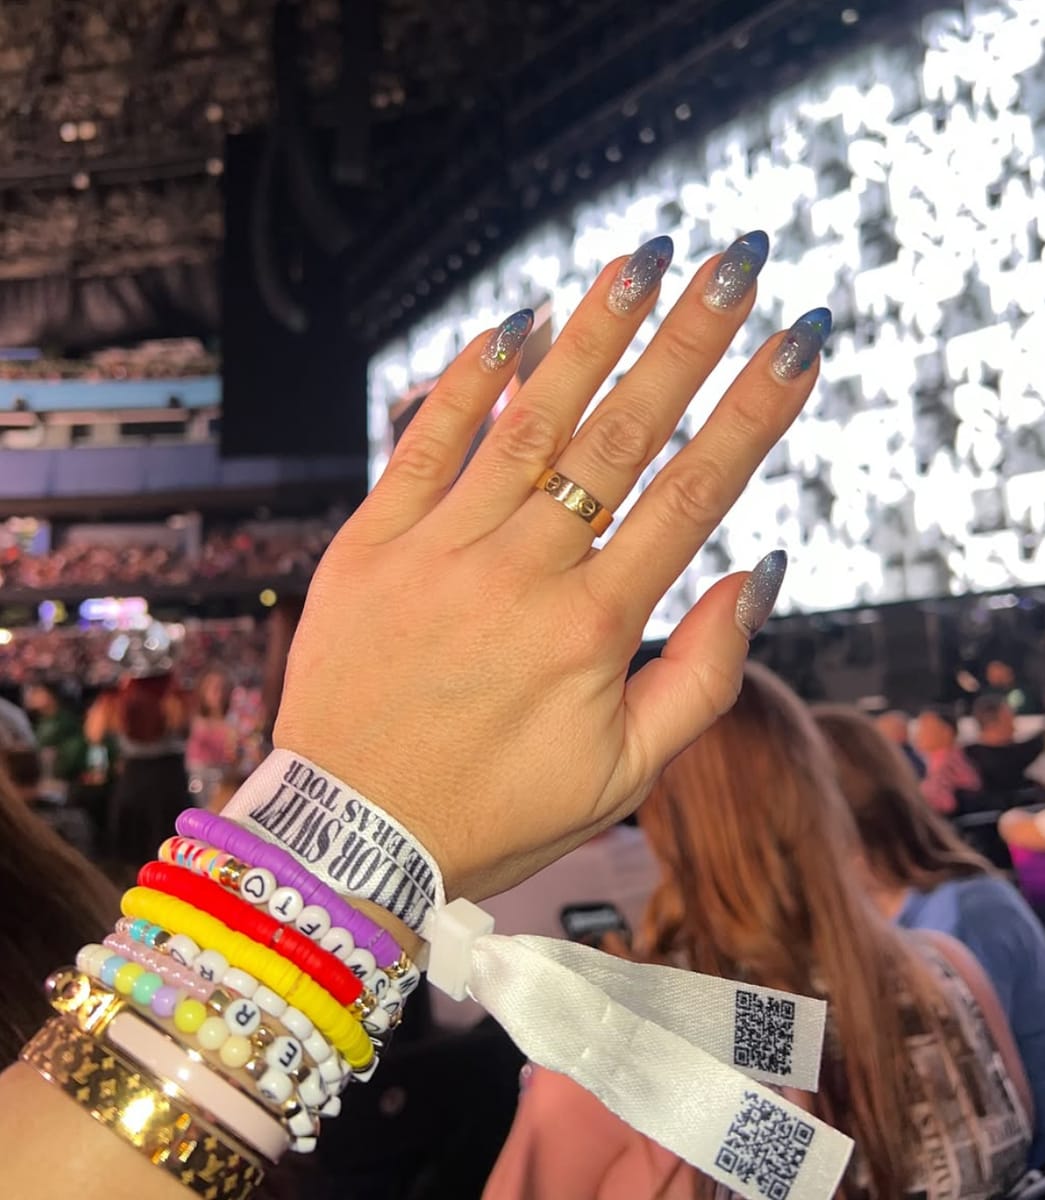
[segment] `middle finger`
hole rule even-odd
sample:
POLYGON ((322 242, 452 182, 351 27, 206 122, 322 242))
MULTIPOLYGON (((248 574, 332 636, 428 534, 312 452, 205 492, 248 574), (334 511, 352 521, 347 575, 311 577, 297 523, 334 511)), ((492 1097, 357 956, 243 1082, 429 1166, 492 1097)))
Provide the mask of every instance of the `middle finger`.
MULTIPOLYGON (((645 468, 665 444, 696 393, 717 365, 754 304, 756 278, 768 258, 769 238, 761 231, 753 231, 736 240, 726 251, 701 267, 638 361, 589 416, 556 463, 547 490, 553 493, 574 481, 610 511, 624 501, 645 468)), ((524 505, 513 522, 525 540, 541 547, 543 558, 553 569, 571 567, 587 554, 595 531, 573 511, 536 491, 524 505)))

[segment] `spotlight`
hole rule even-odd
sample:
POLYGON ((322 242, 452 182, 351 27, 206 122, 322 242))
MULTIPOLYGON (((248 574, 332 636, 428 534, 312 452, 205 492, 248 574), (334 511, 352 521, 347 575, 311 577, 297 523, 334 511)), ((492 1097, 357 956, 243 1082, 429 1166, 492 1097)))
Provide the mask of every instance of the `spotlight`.
POLYGON ((207 174, 213 177, 217 177, 222 175, 224 171, 224 165, 222 159, 218 157, 209 157, 206 162, 205 167, 207 174))
POLYGON ((690 107, 687 103, 681 103, 674 109, 674 114, 677 120, 682 121, 688 121, 692 115, 692 111, 690 107))
POLYGON ((575 172, 578 178, 587 180, 592 177, 592 167, 586 162, 582 162, 577 165, 575 172))
POLYGON ((653 128, 647 126, 640 130, 638 137, 640 142, 645 145, 649 145, 655 142, 656 138, 656 134, 653 128))
POLYGON ((454 254, 449 255, 446 261, 448 268, 453 271, 456 271, 461 269, 463 265, 463 260, 459 254, 454 253, 454 254))
POLYGON ((613 163, 618 163, 622 161, 623 155, 620 147, 614 144, 607 147, 605 151, 605 156, 607 160, 613 163))
POLYGON ((78 122, 77 131, 80 140, 87 141, 93 140, 97 135, 97 126, 95 122, 91 120, 85 120, 78 122))
POLYGON ((223 107, 220 103, 212 101, 205 106, 204 113, 205 120, 209 123, 214 124, 220 123, 224 115, 223 107))
POLYGON ((61 124, 59 128, 59 136, 62 141, 68 143, 75 142, 79 136, 77 124, 71 121, 66 121, 61 124))
POLYGON ((80 170, 73 174, 71 181, 72 187, 77 190, 83 191, 90 187, 91 179, 89 174, 86 171, 80 170))
POLYGON ((841 11, 840 17, 841 21, 844 25, 851 26, 857 24, 860 19, 860 14, 855 8, 847 8, 841 11))

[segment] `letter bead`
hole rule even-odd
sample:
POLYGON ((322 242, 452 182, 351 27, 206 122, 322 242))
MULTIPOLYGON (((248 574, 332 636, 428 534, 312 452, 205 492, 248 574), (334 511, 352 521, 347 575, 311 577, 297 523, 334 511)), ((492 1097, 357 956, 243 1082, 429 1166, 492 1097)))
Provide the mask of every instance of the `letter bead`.
POLYGON ((202 978, 210 982, 220 982, 230 965, 225 956, 214 950, 206 950, 198 955, 192 965, 193 970, 202 978))
POLYGON ((321 1062, 318 1068, 321 1076, 325 1082, 332 1084, 337 1084, 344 1077, 344 1073, 336 1056, 332 1055, 321 1062))
POLYGON ((200 948, 192 939, 185 935, 177 934, 166 943, 166 953, 175 961, 186 966, 192 966, 195 960, 200 954, 200 948))
POLYGON ((237 968, 229 968, 222 977, 222 985, 230 991, 248 998, 252 997, 259 987, 258 981, 246 972, 237 968))
POLYGON ((282 1104, 292 1096, 293 1086, 289 1077, 281 1071, 269 1068, 257 1083, 258 1092, 266 1099, 277 1104, 282 1104))
POLYGON ((266 1049, 264 1057, 271 1068, 288 1072, 293 1071, 303 1059, 303 1049, 301 1043, 294 1037, 279 1037, 266 1049))
POLYGON ((355 949, 354 940, 348 930, 335 926, 319 939, 321 948, 330 952, 342 960, 355 949))
POLYGON ((296 928, 314 941, 320 941, 331 928, 331 920, 325 909, 317 905, 306 905, 298 915, 294 922, 296 928))
POLYGON ((311 1109, 318 1109, 327 1098, 328 1092, 318 1071, 312 1070, 308 1075, 299 1085, 298 1092, 301 1101, 311 1109))
POLYGON ((296 889, 288 887, 281 887, 276 890, 268 901, 268 911, 275 918, 285 923, 293 922, 302 911, 304 907, 304 903, 300 893, 296 889))
POLYGON ((355 948, 344 960, 350 971, 359 979, 364 982, 378 970, 375 957, 370 951, 360 948, 355 948))
POLYGON ((242 876, 239 886, 240 893, 251 902, 258 905, 267 904, 277 889, 277 880, 273 873, 264 868, 252 868, 242 876))
POLYGON ((261 1009, 254 1001, 247 999, 239 999, 228 1005, 223 1014, 225 1023, 231 1032, 249 1037, 257 1030, 261 1023, 262 1017, 261 1009))

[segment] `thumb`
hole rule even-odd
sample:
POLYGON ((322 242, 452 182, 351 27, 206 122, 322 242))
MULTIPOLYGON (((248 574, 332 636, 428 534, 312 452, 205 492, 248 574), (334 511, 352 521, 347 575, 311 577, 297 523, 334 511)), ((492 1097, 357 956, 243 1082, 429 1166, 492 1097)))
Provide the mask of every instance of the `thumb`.
POLYGON ((762 559, 752 572, 729 576, 713 586, 675 629, 659 658, 646 665, 629 683, 624 693, 628 719, 625 754, 638 774, 636 790, 653 782, 664 766, 733 705, 741 687, 749 641, 767 620, 780 589, 788 561, 785 552, 777 549, 762 559))

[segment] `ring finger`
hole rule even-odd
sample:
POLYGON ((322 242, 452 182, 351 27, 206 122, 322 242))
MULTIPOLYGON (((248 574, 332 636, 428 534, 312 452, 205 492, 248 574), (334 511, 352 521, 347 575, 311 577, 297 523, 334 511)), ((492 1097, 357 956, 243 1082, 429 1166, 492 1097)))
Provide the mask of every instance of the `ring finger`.
POLYGON ((641 474, 666 443, 692 399, 718 363, 754 304, 756 279, 768 257, 769 239, 762 231, 753 231, 736 240, 726 251, 703 266, 663 322, 642 357, 592 413, 545 477, 548 495, 534 494, 520 510, 516 523, 525 540, 541 545, 543 558, 553 566, 570 567, 583 558, 600 529, 599 517, 608 522, 611 511, 624 500, 641 474), (554 538, 533 538, 538 522, 546 532, 551 521, 561 526, 554 538), (591 521, 592 504, 596 501, 606 508, 591 521), (569 482, 573 480, 584 490, 570 492, 569 482), (565 497, 567 503, 548 503, 555 496, 565 497))

